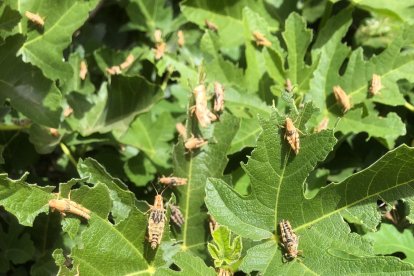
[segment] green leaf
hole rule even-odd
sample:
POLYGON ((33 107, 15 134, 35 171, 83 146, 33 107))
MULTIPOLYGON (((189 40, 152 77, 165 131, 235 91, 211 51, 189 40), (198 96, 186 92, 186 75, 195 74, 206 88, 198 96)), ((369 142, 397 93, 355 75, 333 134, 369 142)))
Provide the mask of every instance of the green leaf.
POLYGON ((234 64, 229 61, 224 59, 220 53, 220 46, 219 41, 217 35, 211 32, 206 32, 203 36, 201 40, 201 49, 203 52, 205 59, 205 69, 207 73, 208 71, 207 79, 217 81, 223 84, 234 84, 243 85, 239 82, 243 81, 243 73, 241 68, 239 68, 234 64))
POLYGON ((285 30, 282 34, 286 44, 288 54, 287 59, 288 68, 286 78, 290 79, 292 83, 297 85, 299 90, 306 89, 313 70, 305 63, 305 59, 309 45, 312 39, 312 32, 306 28, 306 23, 302 17, 295 13, 292 13, 288 18, 285 23, 285 30))
POLYGON ((220 117, 220 122, 214 123, 212 127, 212 138, 210 138, 209 143, 198 150, 191 152, 186 151, 181 140, 175 147, 173 155, 174 172, 174 176, 185 177, 188 179, 188 184, 177 188, 179 195, 179 206, 184 216, 185 222, 181 230, 181 234, 177 237, 182 240, 182 247, 183 251, 189 249, 194 252, 203 254, 199 249, 205 249, 206 245, 206 232, 205 223, 207 216, 206 212, 199 211, 204 207, 203 199, 205 195, 204 187, 208 176, 217 177, 222 177, 224 169, 227 163, 226 153, 237 130, 238 126, 238 119, 226 113, 220 117))
POLYGON ((171 147, 167 142, 173 139, 175 128, 175 122, 170 113, 165 112, 155 116, 151 111, 136 118, 131 124, 126 133, 116 139, 121 143, 133 146, 141 150, 156 164, 163 167, 168 167, 171 154, 171 147))
POLYGON ((333 86, 338 85, 338 73, 341 65, 350 52, 350 49, 344 44, 341 41, 345 35, 351 23, 351 11, 347 9, 330 18, 323 29, 319 32, 314 45, 313 44, 312 60, 319 60, 313 73, 313 77, 310 81, 309 91, 306 96, 320 109, 322 113, 327 113, 327 99, 329 99, 331 103, 335 103, 333 96, 328 96, 333 95, 332 88, 333 86))
POLYGON ((3 1, 2 4, 0 8, 0 37, 4 39, 5 38, 15 33, 15 28, 16 26, 19 22, 21 18, 20 14, 16 11, 11 9, 9 5, 5 5, 3 1))
POLYGON ((128 77, 130 76, 113 76, 111 84, 108 88, 105 82, 96 96, 92 95, 86 100, 80 96, 75 95, 69 103, 74 110, 74 116, 67 118, 67 122, 71 125, 73 129, 80 131, 82 135, 86 136, 95 132, 106 133, 104 132, 115 131, 119 135, 127 130, 129 125, 137 115, 148 111, 152 105, 162 97, 162 93, 158 87, 150 83, 140 76, 128 77))
POLYGON ((20 58, 16 57, 16 53, 21 46, 24 40, 23 36, 17 35, 6 38, 4 43, 0 45, 0 65, 2 69, 0 72, 0 101, 3 102, 7 99, 10 99, 12 106, 16 109, 35 122, 47 126, 56 128, 59 124, 61 111, 61 94, 53 82, 45 78, 39 70, 30 65, 23 63, 20 58))
POLYGON ((131 27, 148 33, 151 37, 156 29, 160 29, 164 32, 167 30, 169 30, 172 19, 173 12, 171 8, 166 5, 166 1, 162 0, 132 0, 128 5, 126 9, 128 15, 131 20, 130 25, 131 27))
POLYGON ((414 20, 412 17, 414 10, 414 1, 412 0, 398 1, 392 2, 384 0, 353 0, 352 2, 357 6, 361 8, 372 12, 381 14, 386 15, 392 18, 398 19, 402 21, 405 21, 410 24, 414 24, 414 20))
MULTIPOLYGON (((149 271, 154 270, 147 263, 144 256, 144 247, 149 245, 145 240, 145 236, 147 223, 147 219, 145 215, 137 210, 136 206, 128 206, 131 208, 127 216, 123 221, 119 222, 114 225, 107 219, 110 211, 110 205, 104 203, 109 202, 111 191, 105 186, 97 183, 93 189, 85 189, 77 191, 78 198, 77 202, 81 202, 85 201, 89 202, 92 210, 99 210, 100 214, 96 215, 93 214, 88 222, 88 227, 82 231, 81 240, 83 244, 72 249, 71 253, 71 257, 74 261, 74 267, 79 267, 79 274, 94 275, 111 275, 119 273, 123 275, 130 273, 150 274, 149 271), (101 262, 105 258, 110 258, 111 262, 101 262), (115 266, 112 262, 122 263, 122 266, 115 266)), ((88 206, 86 202, 82 205, 88 206)))
POLYGON ((204 28, 206 19, 210 21, 218 26, 218 33, 221 39, 220 43, 225 48, 229 48, 238 46, 243 43, 244 40, 243 33, 239 31, 243 28, 242 15, 243 8, 248 7, 259 14, 266 19, 267 23, 272 26, 272 30, 277 30, 279 23, 272 15, 270 15, 267 11, 265 2, 249 0, 244 0, 235 2, 228 0, 217 2, 205 0, 200 1, 188 0, 181 4, 181 11, 188 20, 196 24, 201 28, 204 28))
POLYGON ((372 112, 368 115, 364 116, 362 108, 354 108, 348 112, 340 121, 337 128, 334 130, 339 131, 346 133, 354 133, 367 132, 369 136, 373 136, 383 141, 387 148, 394 148, 395 140, 400 136, 406 134, 405 125, 401 122, 401 118, 396 114, 392 112, 385 117, 379 117, 376 111, 372 112))
POLYGON ((149 182, 154 179, 154 175, 157 173, 157 169, 153 163, 147 158, 145 154, 141 153, 139 155, 129 159, 124 166, 124 170, 129 179, 137 186, 145 186, 149 182))
MULTIPOLYGON (((288 143, 283 137, 285 130, 280 127, 285 125, 285 117, 273 111, 270 121, 261 120, 260 123, 263 130, 257 141, 257 147, 253 152, 247 165, 242 166, 251 179, 252 194, 243 200, 235 194, 227 194, 234 200, 234 204, 229 205, 217 198, 218 194, 213 188, 223 181, 213 180, 208 181, 206 203, 209 210, 218 222, 227 226, 235 233, 254 240, 259 240, 272 237, 272 233, 277 227, 279 220, 286 217, 278 213, 287 203, 279 199, 292 192, 292 186, 304 184, 306 178, 318 161, 322 160, 333 147, 335 140, 330 131, 326 131, 316 134, 308 134, 300 138, 301 146, 299 154, 295 156, 288 143), (236 228, 229 225, 230 221, 233 225, 243 225, 236 228), (241 207, 244 206, 242 211, 235 211, 241 207), (317 148, 317 153, 313 150, 317 148)), ((312 104, 307 104, 297 118, 291 116, 296 122, 296 126, 304 132, 304 125, 310 117, 313 111, 312 104)), ((228 185, 221 185, 220 188, 224 189, 228 185)))
POLYGON ((6 174, 0 174, 0 204, 9 212, 16 216, 20 224, 27 226, 31 226, 35 218, 39 213, 46 212, 49 210, 48 201, 55 197, 49 192, 53 191, 54 187, 40 187, 36 185, 29 184, 25 181, 28 176, 27 172, 20 179, 16 180, 9 179, 6 174))
POLYGON ((90 94, 94 92, 95 88, 90 80, 90 76, 91 72, 87 73, 85 80, 82 80, 79 75, 80 71, 80 65, 82 61, 85 61, 80 53, 77 52, 70 55, 68 62, 72 69, 72 74, 70 78, 66 80, 66 82, 61 86, 62 94, 68 94, 75 91, 84 94, 90 94))
POLYGON ((405 127, 399 118, 394 114, 389 114, 385 119, 379 116, 372 103, 377 102, 388 105, 404 105, 405 101, 397 85, 397 81, 401 79, 412 79, 413 61, 412 56, 399 54, 404 46, 412 42, 414 38, 412 31, 402 29, 386 50, 377 56, 373 57, 366 62, 361 48, 352 52, 346 64, 346 69, 342 76, 339 76, 340 69, 350 51, 341 41, 347 30, 350 20, 349 10, 345 10, 328 21, 324 29, 320 32, 313 48, 312 56, 316 59, 319 55, 319 62, 310 83, 310 90, 307 95, 322 111, 319 120, 326 116, 330 119, 330 127, 334 126, 338 116, 343 116, 343 120, 339 122, 337 130, 341 131, 345 134, 352 133, 367 132, 369 136, 375 137, 382 141, 388 148, 392 148, 397 137, 405 134, 405 127), (351 104, 356 108, 344 114, 334 98, 332 88, 336 85, 340 85, 350 98, 351 104), (380 76, 383 88, 378 95, 370 96, 368 92, 373 73, 380 76), (367 108, 366 115, 355 106, 363 102, 367 108))
MULTIPOLYGON (((139 211, 135 205, 134 195, 125 189, 118 180, 112 178, 92 159, 80 162, 79 168, 89 176, 86 180, 95 184, 92 188, 82 184, 79 189, 71 190, 72 186, 76 184, 77 179, 60 185, 60 193, 62 197, 69 197, 70 191, 70 199, 80 204, 91 211, 91 218, 86 221, 88 227, 81 227, 79 217, 69 214, 62 220, 63 230, 73 237, 80 234, 79 241, 71 251, 70 255, 73 260, 73 266, 81 273, 99 275, 122 273, 120 274, 137 273, 150 274, 155 268, 148 265, 145 256, 145 248, 149 246, 145 239, 145 235, 147 228, 147 217, 139 211), (102 259, 109 258, 113 261, 123 264, 122 268, 115 266, 110 262, 102 263, 102 259), (115 224, 111 223, 108 218, 111 211, 114 216, 115 224), (122 209, 122 219, 119 213, 122 209)), ((56 197, 50 193, 51 187, 42 188, 35 185, 29 185, 23 181, 27 175, 18 181, 10 180, 3 174, 2 184, 0 204, 17 217, 22 224, 31 225, 34 218, 41 212, 49 212, 48 200, 56 197)))
POLYGON ((111 198, 112 202, 112 206, 111 213, 113 217, 115 222, 120 222, 128 217, 131 210, 131 206, 134 206, 136 200, 134 194, 128 190, 126 185, 120 180, 111 176, 102 165, 95 160, 91 158, 86 158, 88 159, 78 161, 78 168, 79 175, 83 178, 87 178, 92 183, 102 183, 106 185, 111 192, 110 193, 111 198))
POLYGON ((95 0, 86 2, 81 1, 61 0, 63 1, 43 0, 35 4, 29 1, 19 4, 19 11, 23 14, 27 11, 38 14, 44 18, 45 24, 43 27, 33 27, 32 23, 28 22, 29 28, 26 30, 27 34, 27 39, 20 50, 24 61, 32 64, 40 68, 45 76, 53 80, 59 79, 62 80, 68 79, 72 73, 70 65, 62 60, 63 56, 63 50, 71 43, 72 35, 88 18, 89 13, 95 6, 99 2, 95 0))
POLYGON ((413 233, 411 228, 407 229, 400 233, 395 226, 391 224, 382 223, 380 229, 376 232, 370 232, 364 236, 373 241, 374 252, 379 255, 387 255, 392 254, 398 252, 403 252, 406 256, 405 261, 414 264, 414 238, 413 233))
POLYGON ((240 119, 240 126, 232 142, 229 154, 232 154, 246 147, 251 147, 255 146, 256 140, 261 130, 258 120, 258 114, 264 118, 268 118, 270 115, 271 108, 256 96, 248 93, 238 88, 229 87, 225 87, 225 106, 232 114, 240 119))
POLYGON ((36 124, 32 124, 29 130, 29 139, 32 144, 34 144, 36 151, 42 154, 47 154, 52 152, 60 142, 64 133, 62 132, 63 130, 59 131, 57 136, 54 136, 51 132, 50 128, 44 127, 41 126, 36 124))
MULTIPOLYGON (((361 49, 354 51, 350 57, 346 71, 342 78, 338 82, 351 98, 352 103, 356 104, 363 101, 372 101, 394 106, 405 104, 405 100, 399 90, 397 82, 401 79, 406 79, 410 81, 414 81, 413 77, 410 73, 414 68, 414 63, 413 56, 408 54, 400 54, 402 49, 414 41, 414 32, 407 28, 398 32, 390 45, 380 54, 371 58, 368 62, 364 60, 363 54, 361 49), (380 90, 380 94, 373 97, 368 100, 368 86, 374 73, 380 76, 383 89, 380 90)), ((327 109, 332 109, 334 104, 330 104, 327 109)))
MULTIPOLYGON (((344 218, 356 221, 367 229, 374 230, 380 221, 380 215, 377 209, 377 200, 381 198, 388 202, 398 199, 403 195, 410 195, 414 177, 414 172, 411 168, 414 164, 414 149, 402 146, 390 152, 368 168, 350 177, 338 184, 333 184, 321 189, 319 193, 310 200, 304 196, 304 182, 316 163, 324 159, 335 143, 332 131, 324 131, 314 134, 301 135, 301 148, 296 157, 283 137, 285 130, 275 127, 283 124, 284 118, 274 113, 269 121, 262 121, 263 132, 258 139, 258 144, 248 162, 244 167, 251 180, 252 194, 242 197, 236 193, 223 180, 209 179, 206 186, 206 206, 219 224, 228 226, 234 233, 255 240, 262 240, 259 244, 249 249, 241 265, 241 269, 247 273, 256 270, 266 275, 274 275, 286 273, 303 273, 324 274, 327 270, 332 273, 351 274, 381 272, 401 272, 412 273, 414 266, 404 263, 393 257, 376 257, 371 244, 356 233, 351 233, 349 226, 344 222, 344 218), (282 250, 278 243, 280 237, 275 235, 279 231, 278 222, 283 219, 289 220, 296 234, 300 236, 299 250, 303 250, 303 257, 300 261, 294 260, 285 265, 282 260, 282 250)), ((309 105, 305 105, 304 111, 300 112, 296 126, 304 132, 303 126, 312 113, 309 105)))
POLYGON ((219 226, 212 234, 213 239, 213 243, 208 243, 208 250, 210 254, 214 260, 215 267, 219 268, 225 266, 231 266, 240 260, 241 256, 242 246, 242 241, 240 236, 232 237, 231 231, 225 226, 219 226))
POLYGON ((251 94, 260 91, 263 93, 268 92, 271 81, 268 76, 265 76, 266 70, 266 56, 262 53, 267 51, 267 48, 262 46, 257 46, 253 39, 253 32, 258 31, 264 35, 268 40, 272 42, 272 46, 271 47, 279 49, 280 47, 277 42, 270 33, 270 29, 265 20, 257 13, 247 7, 243 9, 243 31, 246 48, 245 52, 247 67, 245 71, 245 87, 251 94))
POLYGON ((165 268, 158 269, 155 274, 156 276, 183 275, 188 275, 213 276, 217 274, 212 267, 207 267, 201 258, 193 255, 189 252, 180 252, 175 255, 173 259, 175 264, 180 268, 180 271, 175 271, 165 268))

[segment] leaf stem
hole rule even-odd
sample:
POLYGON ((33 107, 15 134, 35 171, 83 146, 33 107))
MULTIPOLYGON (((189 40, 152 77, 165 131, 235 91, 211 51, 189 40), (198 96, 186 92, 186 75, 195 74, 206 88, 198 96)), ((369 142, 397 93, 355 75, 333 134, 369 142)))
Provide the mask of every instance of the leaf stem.
POLYGON ((164 77, 163 81, 161 85, 161 89, 163 92, 166 88, 169 80, 171 76, 173 71, 175 70, 170 66, 171 67, 168 67, 166 74, 164 77))
POLYGON ((22 125, 14 125, 4 124, 0 124, 0 131, 12 131, 26 129, 30 127, 30 125, 20 126, 22 125))
POLYGON ((407 102, 405 102, 404 106, 409 110, 412 112, 414 112, 414 106, 411 104, 407 102))
POLYGON ((69 159, 74 166, 76 169, 77 167, 77 163, 73 156, 72 155, 69 149, 64 143, 60 143, 60 147, 64 153, 69 159))

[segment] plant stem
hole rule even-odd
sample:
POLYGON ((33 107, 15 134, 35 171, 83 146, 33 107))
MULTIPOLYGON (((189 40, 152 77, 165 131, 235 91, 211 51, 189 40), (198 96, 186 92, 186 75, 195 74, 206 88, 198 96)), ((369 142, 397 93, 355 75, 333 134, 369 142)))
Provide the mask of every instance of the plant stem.
POLYGON ((77 163, 73 156, 72 155, 69 149, 64 143, 60 143, 60 146, 62 150, 69 159, 74 166, 76 169, 77 167, 77 163))
POLYGON ((1 124, 0 125, 0 131, 14 131, 19 130, 26 129, 30 127, 30 125, 26 126, 15 125, 1 124))
POLYGON ((407 102, 406 101, 404 106, 409 110, 412 112, 414 112, 414 106, 411 104, 407 102))

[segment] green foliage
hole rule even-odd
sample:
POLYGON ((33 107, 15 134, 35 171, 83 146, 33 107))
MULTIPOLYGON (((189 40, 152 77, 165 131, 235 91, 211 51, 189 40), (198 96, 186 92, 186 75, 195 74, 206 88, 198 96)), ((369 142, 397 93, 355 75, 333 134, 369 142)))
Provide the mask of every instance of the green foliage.
POLYGON ((0 274, 33 275, 209 275, 236 273, 272 275, 317 274, 325 275, 413 273, 412 228, 414 205, 412 192, 413 178, 414 100, 414 41, 412 0, 402 1, 276 1, 140 0, 118 1, 74 0, 42 0, 8 1, 0 2, 0 250, 0 274), (154 251, 148 241, 148 216, 156 194, 162 194, 166 217, 161 244, 154 251), (290 261, 283 258, 288 246, 281 244, 279 221, 288 219, 299 238, 299 256, 290 261), (50 208, 49 201, 58 197, 72 200, 91 211, 89 220, 65 210, 66 216, 50 208), (405 222, 396 228, 386 223, 390 218, 377 205, 378 200, 386 202, 404 202, 406 208, 398 219, 405 222), (214 111, 214 82, 224 86, 224 112, 214 111), (208 127, 202 128, 196 119, 205 105, 218 117, 208 127), (340 86, 349 97, 351 107, 345 114, 333 91, 333 86, 340 86), (158 182, 161 176, 186 178, 186 184, 166 186, 158 182), (193 90, 200 84, 206 85, 206 103, 197 102, 193 90), (374 73, 381 78, 380 92, 372 96, 370 88, 374 73), (206 141, 200 148, 188 149, 185 143, 193 136, 206 141), (209 215, 221 225, 211 234, 208 228, 209 215), (299 136, 300 151, 295 155, 289 141, 299 136), (36 14, 44 21, 44 25, 31 21, 26 12, 36 14), (286 117, 291 118, 297 132, 286 129, 286 117), (185 223, 176 226, 177 210, 181 212, 185 223), (177 123, 185 125, 185 135, 178 134, 177 123), (257 38, 261 34, 266 43, 257 38), (171 209, 173 202, 179 209, 171 209))
POLYGON ((414 242, 412 229, 406 229, 402 232, 398 231, 396 227, 390 224, 383 223, 379 231, 375 232, 370 232, 365 236, 373 241, 374 245, 373 245, 375 253, 385 255, 391 254, 402 251, 406 256, 405 261, 414 264, 414 259, 413 242, 414 242))
POLYGON ((223 268, 230 267, 231 271, 236 271, 241 256, 242 246, 242 240, 240 236, 232 237, 231 231, 225 226, 219 226, 212 234, 213 239, 213 243, 208 243, 208 250, 214 261, 215 267, 219 268, 223 268))

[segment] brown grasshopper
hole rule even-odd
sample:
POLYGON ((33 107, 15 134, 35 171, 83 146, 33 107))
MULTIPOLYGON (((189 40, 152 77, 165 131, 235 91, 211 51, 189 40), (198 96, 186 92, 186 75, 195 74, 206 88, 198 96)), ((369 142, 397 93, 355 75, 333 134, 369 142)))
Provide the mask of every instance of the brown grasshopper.
POLYGON ((185 45, 185 41, 184 34, 182 30, 179 30, 177 33, 177 39, 178 37, 177 42, 179 47, 183 47, 185 45))
POLYGON ((217 25, 210 21, 206 19, 205 20, 205 26, 210 30, 216 32, 218 31, 218 29, 217 25))
POLYGON ((86 76, 88 72, 87 65, 85 61, 83 59, 80 63, 80 67, 79 76, 81 80, 85 80, 86 76))
POLYGON ((169 205, 171 212, 171 219, 177 226, 181 227, 184 223, 184 217, 179 207, 175 205, 170 203, 169 205))
POLYGON ((217 116, 212 113, 208 108, 207 103, 207 96, 206 89, 203 83, 194 88, 193 93, 195 97, 195 106, 194 106, 190 108, 191 112, 196 114, 197 119, 201 127, 206 127, 212 123, 210 122, 217 120, 217 116))
POLYGON ((343 110, 344 113, 348 111, 351 107, 350 98, 340 86, 334 86, 333 89, 334 94, 336 99, 339 105, 340 104, 342 106, 343 110))
POLYGON ((302 250, 298 250, 299 241, 299 237, 296 235, 292 229, 290 222, 287 220, 282 220, 279 224, 281 235, 281 246, 284 248, 285 252, 283 255, 288 261, 295 259, 297 257, 302 254, 302 250))
POLYGON ((166 217, 165 212, 163 200, 162 193, 156 195, 154 201, 154 205, 151 205, 149 210, 150 214, 149 216, 148 227, 149 240, 152 249, 155 249, 161 242, 165 226, 166 217))
POLYGON ((25 14, 26 17, 31 21, 37 25, 41 26, 43 27, 45 23, 44 20, 39 14, 26 11, 25 14))
POLYGON ((384 87, 382 87, 381 78, 379 75, 375 74, 373 74, 372 77, 371 84, 369 88, 369 91, 372 96, 374 96, 378 94, 380 94, 380 90, 384 87))
POLYGON ((207 141, 202 138, 196 138, 192 133, 192 135, 184 144, 185 148, 191 151, 195 149, 201 148, 203 146, 209 142, 207 141))
MULTIPOLYGON (((90 219, 90 215, 91 211, 90 210, 75 202, 70 200, 70 196, 69 194, 69 199, 54 199, 49 200, 48 204, 52 210, 57 210, 64 216, 66 216, 66 213, 71 213, 82 217, 88 220, 90 219)), ((58 198, 59 198, 59 194, 58 193, 58 198)))
POLYGON ((314 131, 317 133, 327 129, 329 124, 329 119, 328 117, 324 117, 320 122, 317 127, 315 127, 314 131))
POLYGON ((160 183, 166 185, 179 186, 186 185, 187 183, 187 178, 172 177, 168 177, 162 176, 164 177, 160 177, 159 180, 160 183))
POLYGON ((257 31, 254 31, 253 34, 255 41, 257 46, 261 46, 270 47, 272 44, 263 34, 257 31))
POLYGON ((296 154, 298 154, 300 149, 300 143, 299 134, 300 130, 295 127, 292 120, 288 117, 287 117, 285 121, 285 126, 286 130, 284 136, 284 137, 288 142, 295 153, 296 154))
POLYGON ((214 99, 214 111, 217 112, 222 112, 224 109, 224 90, 223 85, 218 82, 215 82, 214 85, 215 98, 214 99))

